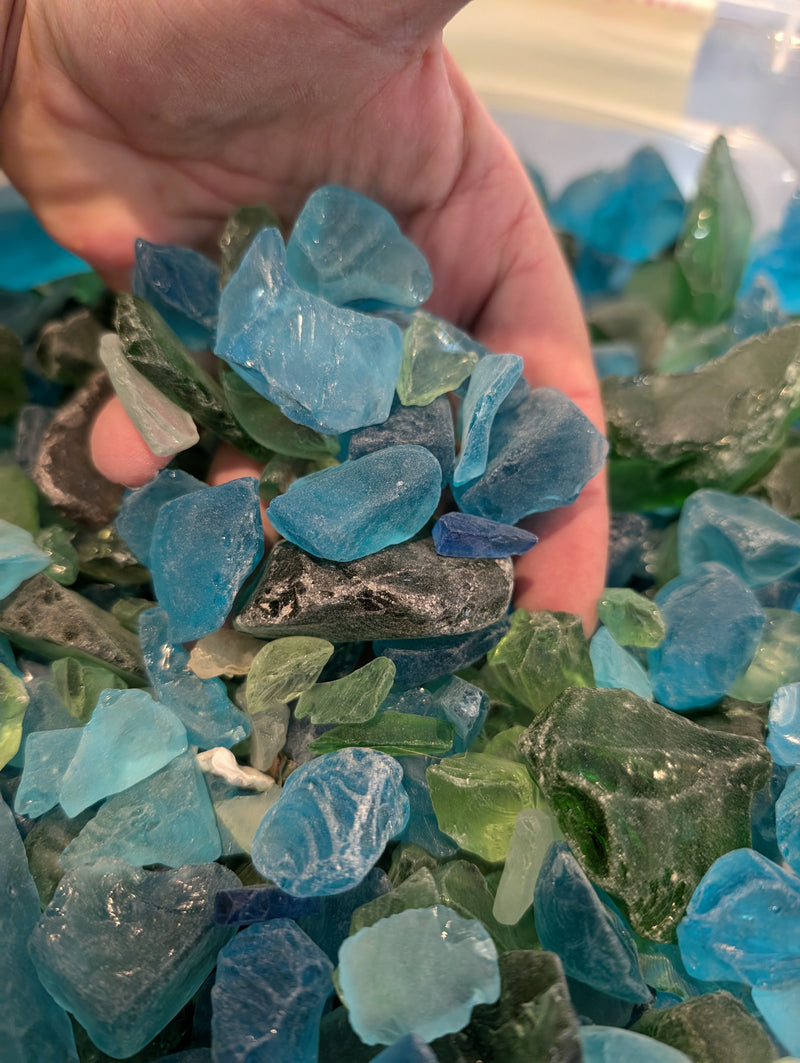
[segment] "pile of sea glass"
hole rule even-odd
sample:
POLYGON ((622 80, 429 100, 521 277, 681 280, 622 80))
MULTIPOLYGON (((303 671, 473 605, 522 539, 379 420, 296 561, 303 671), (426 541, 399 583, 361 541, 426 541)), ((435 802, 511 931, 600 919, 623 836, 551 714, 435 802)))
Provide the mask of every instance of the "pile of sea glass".
POLYGON ((522 518, 571 503, 606 460, 607 442, 560 391, 528 388, 515 353, 494 353, 421 308, 432 288, 427 263, 380 207, 338 187, 313 193, 287 240, 266 207, 235 213, 222 238, 220 268, 190 250, 138 243, 133 294, 114 298, 90 275, 20 294, 0 293, 0 408, 4 448, 0 465, 0 787, 3 1058, 16 1062, 135 1060, 432 1063, 627 1063, 763 1063, 800 1052, 800 476, 800 268, 800 198, 790 201, 782 231, 754 243, 747 205, 722 138, 712 146, 688 205, 654 150, 639 151, 622 169, 581 178, 547 206, 576 272, 605 390, 613 510, 611 560, 594 636, 570 614, 512 609, 513 558, 537 547, 522 518), (96 474, 88 455, 88 427, 113 388, 155 453, 176 456, 149 485, 124 492, 96 474), (205 477, 220 442, 247 454, 264 472, 208 486, 205 477), (265 552, 260 508, 282 538, 265 552))

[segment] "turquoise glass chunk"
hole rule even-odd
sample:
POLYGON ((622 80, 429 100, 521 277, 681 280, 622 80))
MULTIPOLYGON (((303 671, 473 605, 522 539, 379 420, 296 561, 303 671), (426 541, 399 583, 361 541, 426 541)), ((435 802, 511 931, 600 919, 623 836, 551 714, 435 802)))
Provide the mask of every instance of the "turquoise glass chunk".
POLYGON ((666 626, 666 636, 660 645, 648 651, 650 675, 656 700, 669 708, 680 711, 711 704, 726 693, 753 658, 765 623, 765 614, 752 592, 729 568, 717 562, 708 561, 696 566, 688 573, 673 580, 658 592, 655 598, 666 626))
POLYGON ((222 292, 215 350, 255 390, 276 404, 292 420, 326 434, 337 434, 384 421, 390 411, 402 353, 402 332, 393 322, 336 306, 297 287, 286 272, 284 245, 277 229, 266 229, 257 235, 239 268, 222 292))
POLYGON ((147 300, 158 312, 186 346, 195 349, 204 349, 212 346, 216 330, 219 289, 219 268, 207 258, 189 248, 151 243, 138 238, 135 243, 135 264, 132 277, 132 289, 134 294, 147 300))
POLYGON ((580 1027, 579 1032, 583 1063, 692 1063, 689 1057, 681 1051, 645 1035, 611 1026, 589 1025, 580 1027))
POLYGON ((328 185, 317 189, 309 197, 295 222, 286 247, 286 263, 289 274, 300 287, 339 306, 362 302, 412 309, 429 298, 433 287, 432 275, 423 255, 402 233, 392 215, 376 202, 342 186, 328 185))
POLYGON ((51 555, 36 545, 30 532, 7 521, 0 519, 0 599, 7 597, 25 580, 43 570, 50 564, 51 555))
POLYGON ((402 770, 395 758, 364 748, 346 748, 307 762, 291 774, 276 805, 265 816, 253 840, 251 856, 259 872, 289 893, 298 896, 322 896, 350 889, 363 879, 382 852, 388 840, 402 831, 409 814, 408 799, 402 787, 402 770))
MULTIPOLYGON (((765 1020, 772 1033, 793 1057, 800 1057, 800 1024, 797 1019, 800 1014, 800 981, 783 990, 765 990, 752 988, 752 1001, 765 1020)), ((791 1063, 789 1059, 784 1059, 784 1063, 791 1063)))
POLYGON ((766 744, 776 763, 782 765, 800 765, 800 683, 792 683, 781 687, 773 694, 770 704, 768 720, 769 729, 766 744))
POLYGON ((375 1063, 437 1063, 437 1058, 425 1040, 417 1034, 412 1033, 402 1037, 374 1057, 375 1063))
POLYGON ((589 651, 596 686, 600 688, 613 689, 627 689, 648 700, 653 700, 653 689, 647 672, 633 655, 617 643, 606 627, 600 627, 595 633, 590 642, 589 651))
POLYGON ((775 803, 776 834, 779 850, 785 861, 796 874, 800 875, 800 773, 796 768, 790 775, 782 792, 775 803))
POLYGON ((158 512, 151 545, 150 564, 156 596, 168 615, 169 638, 173 642, 183 642, 202 637, 222 627, 238 591, 263 556, 264 540, 258 497, 258 482, 254 478, 244 477, 198 491, 192 491, 162 505, 158 512))
POLYGON ((453 484, 460 485, 480 476, 485 472, 488 457, 490 432, 497 412, 522 373, 523 359, 513 354, 501 354, 484 356, 473 369, 461 408, 462 428, 461 448, 453 476, 453 484))
POLYGON ((153 532, 158 513, 162 505, 191 492, 202 490, 207 486, 194 477, 179 469, 164 469, 146 485, 126 492, 115 521, 115 528, 139 561, 149 567, 153 532))
POLYGON ((36 818, 55 806, 59 801, 61 787, 64 776, 78 748, 83 732, 78 727, 49 731, 38 731, 30 733, 25 742, 23 774, 16 794, 14 807, 17 814, 36 818))
POLYGON ((343 943, 339 955, 338 982, 352 1027, 365 1044, 391 1044, 407 1033, 417 1033, 427 1042, 465 1027, 476 1004, 494 1003, 500 997, 500 977, 496 947, 482 923, 461 916, 443 904, 427 908, 409 909, 390 916, 357 932, 343 943), (406 976, 411 969, 415 977, 406 976))
POLYGON ((127 788, 157 771, 187 748, 186 730, 173 712, 154 701, 145 690, 104 690, 90 720, 83 729, 78 747, 68 769, 64 774, 59 798, 64 811, 71 817, 103 798, 127 788))
POLYGON ((752 245, 742 287, 748 287, 752 279, 760 274, 768 277, 777 290, 781 308, 789 315, 800 314, 800 191, 795 191, 787 205, 781 225, 777 232, 767 235, 752 245))
POLYGON ((800 877, 780 867, 752 849, 743 848, 730 851, 716 860, 707 871, 691 898, 686 914, 676 930, 683 962, 691 975, 706 981, 732 981, 767 990, 787 988, 797 982, 800 969, 800 877))
POLYGON ((388 546, 405 541, 418 532, 432 515, 440 498, 442 482, 441 466, 431 452, 417 445, 406 444, 375 451, 355 460, 314 473, 295 481, 284 494, 275 499, 269 507, 269 519, 277 532, 312 555, 345 563, 377 552, 388 546))

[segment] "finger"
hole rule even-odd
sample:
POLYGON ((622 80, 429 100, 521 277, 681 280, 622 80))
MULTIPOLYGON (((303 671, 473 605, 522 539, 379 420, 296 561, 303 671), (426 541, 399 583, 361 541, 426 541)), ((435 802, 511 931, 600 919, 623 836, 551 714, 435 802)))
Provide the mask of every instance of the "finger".
MULTIPOLYGON (((229 444, 223 442, 217 449, 210 465, 207 478, 209 485, 218 485, 243 477, 253 477, 259 479, 263 470, 263 463, 242 453, 229 444)), ((268 547, 274 545, 280 537, 271 524, 267 515, 267 507, 261 499, 259 502, 262 522, 268 547)))
POLYGON ((171 456, 159 457, 152 452, 125 410, 119 398, 114 395, 98 413, 90 432, 90 452, 93 463, 100 473, 114 483, 119 483, 131 488, 139 487, 150 481, 171 460, 171 456))

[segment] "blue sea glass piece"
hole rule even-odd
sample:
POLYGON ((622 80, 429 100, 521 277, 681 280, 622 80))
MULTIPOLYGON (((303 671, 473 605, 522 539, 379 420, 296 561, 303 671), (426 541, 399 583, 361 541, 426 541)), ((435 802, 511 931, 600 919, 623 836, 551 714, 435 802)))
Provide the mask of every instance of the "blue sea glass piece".
POLYGON ((59 800, 66 814, 72 817, 99 800, 129 787, 157 771, 187 748, 186 730, 173 712, 154 701, 148 692, 141 690, 103 690, 91 719, 83 729, 78 747, 63 777, 59 800))
POLYGON ((617 643, 606 627, 600 627, 590 641, 589 652, 595 679, 595 684, 598 688, 617 689, 627 689, 648 700, 653 701, 653 689, 647 672, 633 655, 617 643))
POLYGON ((476 631, 462 635, 446 636, 424 639, 375 640, 372 645, 375 655, 388 657, 395 665, 396 670, 394 684, 395 689, 400 690, 420 686, 439 677, 453 673, 478 661, 506 634, 510 626, 510 618, 503 617, 493 623, 476 631))
POLYGON ((284 494, 274 499, 269 508, 269 519, 279 534, 312 555, 340 562, 352 561, 409 539, 421 529, 433 513, 440 498, 442 482, 441 466, 431 452, 421 446, 406 444, 375 451, 355 460, 311 474, 295 481, 284 494))
POLYGON ((195 756, 188 749, 158 771, 105 801, 96 815, 64 850, 60 858, 61 866, 66 870, 84 863, 106 858, 119 859, 136 866, 159 864, 172 867, 195 863, 211 862, 221 855, 221 841, 210 796, 195 756))
POLYGON ((7 597, 25 580, 46 568, 51 562, 50 554, 36 546, 32 535, 24 529, 5 520, 0 519, 0 599, 7 597))
POLYGON ((713 489, 701 489, 692 494, 685 502, 678 521, 678 558, 681 573, 687 573, 694 565, 707 561, 718 561, 731 569, 752 589, 786 577, 800 567, 800 525, 756 498, 733 495, 713 489))
POLYGON ((476 1004, 496 1002, 500 994, 500 978, 496 947, 483 925, 476 920, 463 918, 450 908, 440 905, 429 908, 409 909, 379 920, 348 938, 340 948, 338 978, 341 995, 348 1008, 350 1024, 365 1044, 391 1044, 407 1033, 416 1032, 427 1041, 464 1028, 476 1004))
MULTIPOLYGON (((774 1036, 793 1057, 800 1057, 800 1023, 797 1018, 800 1014, 800 978, 796 983, 782 990, 765 990, 756 988, 752 989, 752 1000, 774 1036)), ((784 1063, 792 1063, 788 1059, 784 1063)))
POLYGON ((730 569, 717 562, 709 561, 695 566, 690 572, 671 581, 660 590, 654 599, 661 612, 667 634, 659 646, 648 651, 649 672, 656 700, 667 707, 679 711, 711 704, 725 694, 752 660, 765 623, 765 615, 752 592, 730 569))
POLYGON ((115 521, 116 530, 140 562, 149 567, 153 532, 159 509, 164 504, 191 492, 204 489, 206 485, 181 469, 163 469, 152 481, 137 489, 126 492, 115 521))
POLYGON ((610 341, 592 344, 592 356, 596 372, 600 380, 612 375, 626 376, 635 376, 640 370, 640 361, 637 349, 631 344, 610 341))
POLYGON ((131 281, 133 293, 150 302, 187 347, 201 350, 212 347, 216 331, 219 290, 219 268, 202 254, 185 247, 155 244, 138 238, 135 243, 135 264, 131 281))
POLYGON ((437 1058, 425 1040, 415 1033, 410 1033, 400 1038, 373 1058, 374 1063, 437 1063, 437 1058))
POLYGON ((489 697, 479 688, 453 675, 430 682, 428 689, 420 688, 408 690, 404 693, 390 693, 381 705, 379 712, 392 711, 445 720, 455 726, 455 735, 449 755, 466 752, 473 743, 482 729, 489 707, 489 697))
MULTIPOLYGON (((800 875, 800 772, 796 768, 788 777, 786 784, 775 805, 776 833, 779 850, 784 859, 796 874, 800 875)), ((800 971, 797 978, 800 982, 800 971)))
POLYGON ((139 615, 139 635, 148 676, 156 698, 174 712, 186 729, 189 741, 205 750, 219 746, 231 748, 246 738, 250 732, 250 718, 229 699, 224 681, 216 677, 202 679, 189 668, 189 653, 182 645, 172 643, 168 637, 166 613, 161 609, 148 609, 139 615))
POLYGON ((290 1060, 294 1063, 318 1063, 319 1025, 325 1003, 333 991, 332 974, 333 966, 328 958, 291 919, 276 919, 241 931, 219 953, 215 983, 211 991, 212 1009, 212 1047, 215 1063, 241 1063, 245 1060, 290 1060))
POLYGON ((263 556, 264 538, 259 506, 258 483, 255 478, 245 477, 216 486, 190 492, 164 504, 159 510, 152 538, 150 564, 155 592, 160 604, 167 612, 169 637, 172 642, 183 642, 202 637, 222 627, 239 589, 263 556))
POLYGON ((450 482, 455 460, 455 443, 453 417, 450 403, 444 394, 425 406, 404 406, 395 397, 389 417, 382 423, 364 428, 352 433, 346 443, 344 456, 355 459, 373 451, 400 444, 418 444, 432 452, 441 465, 443 481, 450 482))
POLYGON ((497 412, 522 373, 523 361, 519 356, 512 354, 490 355, 482 358, 473 370, 461 408, 462 432, 460 453, 453 476, 453 484, 460 485, 483 475, 486 469, 491 429, 497 412))
POLYGON ((679 1050, 645 1035, 630 1030, 617 1028, 612 1026, 587 1025, 580 1027, 578 1033, 581 1046, 583 1063, 692 1063, 689 1057, 679 1050))
POLYGON ((75 868, 64 875, 51 902, 30 937, 29 950, 40 979, 52 997, 75 1016, 99 1050, 115 1058, 126 1058, 139 1052, 191 1000, 213 968, 220 949, 232 935, 231 929, 216 927, 213 922, 213 900, 217 891, 238 884, 235 873, 217 863, 188 865, 176 870, 149 871, 117 861, 107 860, 75 868))
POLYGON ((286 891, 297 896, 322 896, 347 890, 357 884, 374 864, 389 840, 403 829, 409 815, 408 799, 402 787, 402 770, 394 758, 369 749, 348 747, 304 764, 289 776, 278 802, 265 816, 253 840, 251 856, 258 871, 286 891))
POLYGON ((376 202, 342 186, 328 185, 317 189, 309 197, 296 220, 286 247, 286 263, 289 274, 300 287, 339 306, 360 302, 412 309, 429 298, 433 285, 432 275, 423 255, 412 242, 403 235, 391 214, 376 202))
POLYGON ((800 877, 783 869, 752 849, 735 849, 718 858, 707 871, 694 893, 677 933, 682 959, 689 973, 704 981, 731 981, 765 989, 781 989, 796 983, 800 972, 800 877))
POLYGON ((24 751, 27 738, 31 733, 68 729, 80 729, 80 724, 64 703, 59 694, 51 675, 38 675, 28 680, 24 687, 29 697, 29 701, 23 717, 21 742, 19 750, 9 763, 11 767, 22 768, 24 764, 24 751))
POLYGON ((765 275, 772 283, 777 291, 781 309, 788 315, 800 314, 800 192, 795 191, 787 205, 780 229, 775 233, 769 234, 752 245, 741 288, 746 290, 757 275, 765 275))
POLYGON ((434 758, 419 756, 398 758, 403 768, 403 785, 409 797, 410 813, 408 822, 400 835, 402 841, 416 844, 438 859, 445 859, 454 855, 458 850, 458 844, 440 830, 430 795, 430 790, 427 780, 427 768, 435 762, 434 758))
POLYGON ((789 319, 781 308, 775 285, 766 275, 756 274, 746 287, 741 288, 732 314, 728 324, 737 342, 744 339, 785 325, 789 319))
POLYGON ((298 917, 298 923, 304 931, 325 953, 333 963, 337 963, 339 950, 343 942, 349 935, 353 912, 358 908, 391 891, 393 887, 390 879, 383 870, 373 867, 361 881, 354 887, 341 893, 324 896, 318 900, 319 910, 316 914, 298 917))
POLYGON ((402 332, 394 322, 337 307, 298 288, 286 272, 284 245, 277 229, 266 229, 257 235, 239 268, 222 292, 215 350, 256 391, 276 404, 292 420, 326 434, 337 434, 384 421, 390 412, 402 354, 402 332))
POLYGON ((244 926, 272 919, 296 919, 302 916, 313 914, 320 909, 320 901, 316 898, 295 898, 273 885, 263 885, 220 891, 215 898, 214 914, 215 924, 223 926, 244 926))
POLYGON ((596 250, 588 245, 579 245, 572 270, 574 279, 586 305, 620 295, 633 274, 635 268, 633 264, 614 255, 610 255, 596 250))
POLYGON ((772 697, 769 710, 768 723, 769 728, 766 744, 776 763, 782 765, 800 765, 800 683, 793 683, 779 688, 772 697))
POLYGON ((503 524, 467 513, 453 511, 443 515, 432 528, 432 535, 436 551, 440 556, 483 557, 506 557, 525 553, 539 541, 536 535, 513 525, 503 524))
POLYGON ((603 904, 566 843, 557 841, 550 845, 536 881, 533 904, 537 935, 543 948, 556 953, 561 960, 566 974, 607 994, 634 1003, 648 1003, 652 995, 641 974, 633 935, 616 913, 603 904))
POLYGON ((32 732, 27 738, 25 744, 23 773, 16 794, 14 807, 17 814, 35 818, 46 812, 58 803, 62 782, 66 771, 77 750, 83 731, 78 728, 66 728, 61 730, 32 732))
POLYGON ((484 476, 452 489, 460 510, 513 525, 531 513, 547 511, 574 502, 584 485, 602 468, 608 448, 605 439, 576 405, 561 392, 553 388, 539 388, 531 391, 524 400, 509 410, 501 409, 496 416, 491 435, 487 467, 484 476))

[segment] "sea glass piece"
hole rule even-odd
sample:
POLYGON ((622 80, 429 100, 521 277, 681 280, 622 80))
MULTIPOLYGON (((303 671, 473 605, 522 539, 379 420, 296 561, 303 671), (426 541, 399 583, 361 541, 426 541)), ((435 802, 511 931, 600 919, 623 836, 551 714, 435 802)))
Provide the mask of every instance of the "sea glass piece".
POLYGON ((0 663, 0 767, 4 767, 17 754, 22 740, 23 730, 23 721, 30 698, 22 678, 4 664, 0 663))
POLYGON ((653 648, 663 640, 666 630, 659 608, 652 600, 626 587, 609 586, 604 590, 597 605, 599 619, 620 645, 653 648))
POLYGON ((402 406, 426 406, 439 397, 457 389, 470 374, 485 351, 483 347, 453 325, 424 311, 417 311, 403 334, 402 358, 397 385, 397 394, 402 406))
POLYGON ((473 369, 461 408, 462 429, 460 453, 453 475, 453 484, 459 486, 485 473, 488 458, 490 433, 497 412, 522 373, 523 361, 519 356, 511 354, 485 355, 473 369))
POLYGON ((604 627, 600 627, 593 636, 590 642, 589 652, 597 688, 626 689, 648 700, 653 700, 653 689, 647 672, 635 657, 617 643, 609 631, 604 627))
POLYGON ((505 559, 438 558, 430 538, 400 544, 352 562, 342 564, 315 559, 291 544, 278 543, 270 553, 261 578, 234 621, 236 629, 262 638, 285 634, 305 634, 337 642, 453 635, 482 629, 504 615, 510 602, 513 578, 511 562, 505 559))
POLYGON ((539 541, 536 535, 523 529, 459 511, 452 511, 439 518, 431 531, 437 553, 443 556, 484 557, 504 557, 526 553, 539 541))
POLYGON ((439 829, 432 803, 426 773, 428 766, 434 762, 433 758, 414 756, 400 759, 403 769, 403 785, 409 799, 410 812, 408 821, 400 836, 402 844, 401 848, 421 848, 432 860, 450 857, 457 853, 458 846, 439 829))
POLYGON ((592 344, 592 357, 595 369, 599 379, 614 375, 629 376, 637 375, 641 369, 640 357, 636 348, 631 343, 611 342, 602 342, 592 344))
POLYGON ((37 731, 26 736, 23 773, 15 798, 15 813, 34 818, 42 815, 58 803, 64 776, 78 748, 83 732, 76 727, 49 731, 37 731))
POLYGON ((267 227, 280 227, 280 221, 277 215, 269 206, 262 204, 250 204, 236 209, 229 215, 219 241, 220 255, 220 267, 219 288, 224 287, 238 267, 257 233, 267 227))
POLYGON ((0 518, 35 535, 40 531, 38 504, 38 495, 36 487, 17 462, 12 460, 7 454, 0 462, 0 518))
POLYGON ((190 248, 153 243, 138 238, 135 242, 135 262, 131 283, 134 294, 146 300, 153 306, 187 346, 199 350, 211 347, 216 329, 219 282, 219 268, 207 258, 190 248))
POLYGON ((360 302, 412 309, 429 298, 433 285, 431 272, 421 252, 403 234, 391 214, 378 203, 343 186, 327 185, 315 190, 308 198, 296 220, 286 247, 286 267, 293 280, 302 288, 339 306, 360 302))
POLYGON ((797 647, 800 640, 800 612, 793 609, 765 608, 765 623, 753 657, 747 669, 736 681, 729 692, 732 697, 757 703, 768 701, 780 687, 800 681, 800 658, 797 653, 797 647))
POLYGON ((97 801, 127 788, 157 771, 187 748, 186 730, 173 712, 153 700, 148 692, 140 690, 109 690, 102 693, 91 719, 83 729, 78 747, 63 777, 60 795, 61 804, 67 814, 73 816, 97 801))
POLYGON ((485 876, 473 862, 466 859, 442 861, 432 872, 443 903, 465 917, 478 920, 486 929, 492 937, 499 952, 538 947, 532 912, 528 912, 517 925, 510 927, 495 920, 492 911, 494 897, 485 876))
POLYGON ((50 578, 65 586, 73 585, 79 575, 79 560, 77 552, 73 544, 73 537, 68 530, 57 523, 42 530, 36 537, 36 545, 49 555, 50 561, 45 571, 50 578))
POLYGON ((286 703, 297 698, 314 685, 334 651, 333 645, 328 640, 302 636, 290 636, 262 646, 253 662, 249 671, 245 690, 247 706, 251 716, 263 711, 275 702, 286 703))
POLYGON ((534 901, 534 910, 537 934, 543 948, 556 953, 560 958, 566 974, 607 994, 636 1003, 649 1003, 652 995, 642 976, 633 935, 616 913, 602 902, 565 842, 553 841, 547 853, 536 882, 534 901))
POLYGON ((390 890, 354 909, 350 925, 350 935, 376 923, 380 920, 406 910, 430 907, 442 902, 441 893, 432 873, 427 867, 421 867, 390 890))
POLYGON ((650 675, 656 700, 668 707, 679 711, 712 704, 730 690, 737 678, 752 661, 765 624, 764 612, 751 591, 733 571, 715 560, 696 565, 690 572, 675 578, 658 592, 655 601, 661 612, 667 631, 665 639, 648 653, 650 675))
MULTIPOLYGON (((29 699, 22 722, 22 735, 20 749, 10 762, 13 768, 24 768, 24 748, 29 735, 39 732, 69 729, 79 730, 77 721, 61 700, 51 676, 46 674, 30 677, 25 676, 25 693, 29 699)), ((13 675, 18 675, 15 669, 13 675)))
POLYGON ((516 924, 533 902, 535 886, 550 845, 561 835, 555 818, 543 808, 521 809, 517 815, 502 874, 498 885, 492 913, 499 922, 510 925, 516 924))
POLYGON ((371 750, 348 748, 316 758, 294 771, 285 784, 279 801, 264 818, 253 842, 252 855, 254 864, 261 873, 283 889, 297 896, 315 896, 341 892, 357 884, 374 864, 389 839, 401 831, 408 817, 408 801, 401 784, 402 770, 393 758, 371 750))
POLYGON ((374 653, 384 655, 396 664, 395 687, 400 690, 419 686, 472 665, 492 649, 509 629, 510 619, 504 615, 498 620, 476 631, 458 635, 421 638, 378 640, 373 643, 374 653))
POLYGON ((344 942, 339 955, 338 982, 348 1009, 350 1024, 366 1044, 390 1044, 406 1033, 415 1032, 427 1040, 461 1029, 469 1020, 472 1009, 478 1003, 494 1003, 500 995, 500 976, 495 946, 483 926, 475 920, 466 920, 444 905, 410 910, 392 916, 360 931, 344 942), (402 971, 411 963, 417 973, 415 979, 391 978, 391 967, 402 971), (385 991, 388 978, 393 991, 385 991))
POLYGON ((387 710, 362 723, 342 724, 324 732, 308 746, 313 753, 326 753, 352 746, 369 747, 396 757, 415 755, 438 757, 446 755, 452 748, 455 731, 453 724, 440 719, 387 710))
POLYGON ((88 721, 97 703, 98 698, 104 689, 123 689, 126 685, 124 681, 108 669, 97 665, 85 664, 72 656, 54 661, 51 667, 51 674, 57 690, 66 706, 79 723, 83 724, 88 721))
POLYGON ((189 668, 200 678, 204 679, 222 676, 229 678, 246 675, 249 671, 256 655, 264 644, 260 641, 228 628, 223 628, 204 637, 196 642, 189 655, 189 668))
POLYGON ((786 784, 775 805, 776 833, 778 846, 782 856, 791 869, 800 876, 800 772, 794 770, 788 777, 786 784))
POLYGON ((590 880, 620 901, 635 932, 658 941, 669 939, 701 877, 717 857, 733 848, 749 844, 751 796, 767 782, 770 770, 769 757, 759 741, 709 730, 627 691, 574 689, 565 691, 537 717, 519 741, 521 749, 544 796, 552 806, 565 837, 590 880))
POLYGON ((752 278, 760 274, 768 277, 777 290, 781 306, 787 314, 794 315, 800 312, 800 221, 800 195, 796 190, 788 201, 780 227, 776 232, 767 234, 752 245, 743 286, 747 286, 752 278))
POLYGON ((489 709, 489 697, 478 687, 453 674, 430 682, 427 689, 434 697, 433 709, 434 714, 452 723, 456 731, 453 743, 453 752, 457 754, 465 752, 472 746, 482 731, 489 709))
POLYGON ((229 926, 244 926, 272 919, 294 919, 319 912, 321 902, 316 898, 295 898, 273 885, 260 885, 219 891, 215 899, 214 916, 216 925, 229 926))
POLYGON ((383 449, 294 481, 286 493, 273 500, 269 508, 269 519, 277 532, 312 555, 340 562, 352 561, 408 539, 421 529, 433 513, 439 501, 442 484, 441 466, 431 452, 415 444, 404 444, 383 449))
POLYGON ((769 730, 766 741, 766 745, 776 763, 780 765, 800 765, 800 682, 783 686, 776 690, 771 699, 769 711, 769 730))
POLYGON ((339 308, 298 288, 287 274, 283 242, 277 229, 263 229, 255 238, 236 273, 222 291, 215 351, 256 390, 279 406, 290 419, 326 434, 336 434, 380 422, 388 416, 400 365, 403 338, 397 325, 390 321, 339 308))
POLYGON ((366 427, 350 434, 345 445, 347 458, 354 459, 385 447, 404 444, 418 444, 429 450, 436 458, 442 469, 443 482, 448 482, 452 476, 455 458, 455 441, 452 409, 446 396, 442 395, 426 406, 404 406, 395 397, 389 417, 380 424, 366 427))
POLYGON ((213 1058, 219 1063, 237 1063, 248 1058, 290 1059, 296 1063, 316 1063, 318 1056, 319 1024, 324 1006, 333 989, 331 978, 332 965, 328 958, 291 919, 275 919, 240 932, 219 953, 215 982, 211 993, 213 1058))
POLYGON ((263 817, 277 801, 280 795, 280 788, 276 786, 260 793, 224 797, 213 802, 224 856, 243 854, 250 855, 253 839, 263 817))
POLYGON ((264 541, 255 478, 244 477, 175 498, 160 507, 153 532, 150 562, 156 596, 167 613, 169 639, 176 644, 208 634, 222 626, 231 608, 237 592, 263 555, 264 541), (179 541, 182 549, 174 549, 179 541))
POLYGON ((626 1029, 621 1029, 611 1026, 587 1025, 580 1027, 578 1034, 581 1048, 583 1063, 693 1063, 686 1054, 645 1035, 626 1029))
POLYGON ((425 1040, 416 1033, 411 1033, 405 1035, 386 1048, 374 1057, 375 1063, 437 1063, 437 1058, 425 1040))
POLYGON ((736 848, 719 857, 710 867, 695 891, 677 933, 683 962, 694 977, 708 981, 732 981, 767 990, 785 988, 796 983, 800 953, 800 877, 785 870, 750 848, 736 848))
POLYGON ((392 884, 385 872, 374 866, 357 885, 343 892, 322 897, 318 900, 319 910, 316 914, 298 917, 298 923, 304 931, 325 953, 333 963, 337 962, 339 949, 348 936, 354 911, 378 897, 391 891, 392 884))
POLYGON ((191 865, 175 870, 149 871, 120 862, 107 860, 73 869, 64 876, 52 901, 31 935, 29 949, 40 979, 52 997, 75 1016, 100 1050, 120 1059, 137 1053, 191 1000, 213 968, 219 948, 231 937, 231 930, 215 926, 212 918, 215 892, 238 885, 238 880, 231 870, 214 863, 191 865))
MULTIPOLYGON (((796 983, 784 990, 765 990, 754 988, 751 993, 753 1003, 766 1021, 767 1026, 778 1040, 792 1055, 793 1059, 800 1055, 800 1028, 796 1019, 800 1011, 800 983, 796 983)), ((788 1057, 783 1057, 783 1063, 793 1063, 788 1057)))
POLYGON ((0 981, 0 1028, 3 1038, 3 1052, 8 1061, 40 1061, 44 1063, 77 1063, 78 1058, 71 1026, 66 1012, 43 987, 28 953, 27 942, 40 916, 39 896, 28 868, 26 853, 13 816, 4 802, 0 799, 0 847, 4 855, 0 865, 0 895, 4 899, 0 911, 0 933, 3 943, 3 977, 0 981))
POLYGON ((313 724, 353 724, 362 723, 372 718, 390 691, 395 674, 395 665, 387 658, 378 656, 362 667, 339 679, 326 683, 317 683, 301 694, 294 711, 296 717, 301 718, 308 716, 313 724))
POLYGON ((7 597, 25 580, 46 568, 50 562, 50 556, 36 545, 30 533, 26 530, 4 520, 0 520, 0 599, 7 597))

